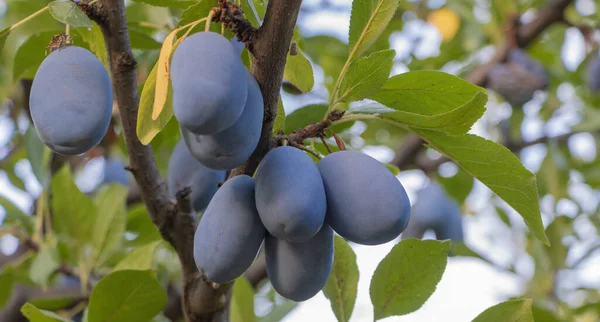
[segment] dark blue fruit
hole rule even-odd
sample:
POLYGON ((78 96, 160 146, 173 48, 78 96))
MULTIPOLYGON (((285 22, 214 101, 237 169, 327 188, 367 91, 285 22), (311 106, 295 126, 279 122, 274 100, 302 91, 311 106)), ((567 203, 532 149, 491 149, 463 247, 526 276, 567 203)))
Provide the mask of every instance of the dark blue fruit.
POLYGON ((114 183, 118 183, 124 185, 128 185, 130 180, 130 175, 126 169, 125 171, 125 164, 121 160, 113 158, 106 158, 105 161, 104 174, 103 183, 109 184, 114 183))
POLYGON ((111 118, 113 99, 111 81, 106 69, 96 56, 89 51, 79 47, 70 46, 52 52, 41 64, 33 80, 30 97, 30 107, 32 120, 39 137, 50 149, 59 154, 68 155, 75 155, 85 153, 98 144, 107 132, 111 118))
POLYGON ((261 162, 256 174, 256 205, 262 221, 269 233, 280 239, 296 242, 306 241, 313 237, 320 229, 324 222, 326 209, 326 200, 323 182, 319 171, 313 160, 301 150, 287 146, 283 146, 271 150, 261 162))
POLYGON ((548 84, 548 77, 542 65, 528 56, 526 52, 521 49, 513 49, 508 54, 506 63, 495 65, 490 71, 488 77, 488 87, 498 93, 510 104, 516 106, 521 106, 532 99, 535 91, 544 89, 548 84))
POLYGON ((421 239, 427 230, 433 230, 436 235, 436 239, 441 240, 449 239, 455 242, 462 242, 464 239, 461 210, 458 204, 447 195, 443 187, 436 183, 431 183, 416 194, 418 198, 412 208, 411 219, 406 229, 402 235, 402 239, 413 237, 421 239))
POLYGON ((266 231, 261 222, 255 206, 254 195, 255 182, 250 176, 241 175, 228 180, 217 192, 204 213, 195 233, 194 244, 194 257, 197 267, 212 281, 219 284, 230 282, 242 275, 251 265, 258 253, 265 236, 266 231))
POLYGON ((247 98, 246 69, 241 60, 239 54, 230 41, 219 34, 212 32, 199 32, 188 37, 178 46, 172 57, 170 74, 172 82, 173 94, 173 108, 174 114, 180 125, 195 134, 213 134, 224 130, 233 125, 242 113, 247 98))
POLYGON ((283 297, 298 302, 309 299, 318 293, 325 285, 331 273, 333 262, 334 249, 333 230, 327 225, 323 225, 321 229, 313 238, 306 242, 297 243, 281 240, 269 234, 265 237, 265 254, 267 273, 274 289, 283 297))
POLYGON ((398 237, 406 227, 410 217, 410 203, 404 188, 397 178, 382 164, 374 158, 356 151, 340 151, 327 156, 320 161, 318 166, 324 182, 327 201, 327 207, 326 222, 341 236, 355 243, 366 245, 376 245, 388 242, 398 237))
POLYGON ((168 164, 168 188, 170 196, 174 198, 178 191, 186 187, 191 187, 191 199, 194 210, 198 212, 202 211, 206 208, 216 192, 218 188, 218 184, 225 180, 226 171, 218 171, 211 169, 205 167, 192 156, 188 150, 183 140, 180 140, 173 151, 168 164))
POLYGON ((221 132, 210 135, 195 135, 183 127, 181 129, 181 133, 189 149, 194 157, 207 167, 219 170, 230 170, 242 164, 248 159, 255 149, 259 141, 261 133, 264 110, 264 104, 262 94, 257 82, 247 70, 244 77, 247 81, 245 86, 248 86, 248 99, 243 112, 239 119, 229 128, 221 132))
POLYGON ((242 42, 238 40, 237 36, 234 36, 231 41, 231 42, 239 56, 242 53, 245 46, 246 45, 242 42))
POLYGON ((593 94, 599 93, 600 89, 600 52, 597 52, 590 60, 588 67, 588 87, 593 94))

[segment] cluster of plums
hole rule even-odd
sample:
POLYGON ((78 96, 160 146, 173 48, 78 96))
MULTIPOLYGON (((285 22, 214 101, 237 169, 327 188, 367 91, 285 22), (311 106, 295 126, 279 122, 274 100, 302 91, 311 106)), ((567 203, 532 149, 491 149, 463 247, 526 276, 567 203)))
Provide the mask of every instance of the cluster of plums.
POLYGON ((457 202, 448 196, 444 188, 435 182, 431 182, 417 193, 417 200, 412 207, 410 222, 402 234, 402 239, 411 238, 422 238, 427 230, 432 230, 435 234, 437 240, 451 240, 454 242, 463 242, 464 238, 462 219, 462 213, 457 202))
POLYGON ((30 111, 34 126, 42 142, 56 153, 64 155, 75 155, 87 152, 99 143, 107 132, 111 119, 113 100, 112 86, 107 70, 94 54, 84 48, 72 46, 55 50, 46 57, 37 71, 33 81, 30 96, 30 111))
POLYGON ((542 90, 548 86, 548 77, 542 65, 538 62, 534 60, 523 50, 519 48, 514 48, 509 51, 505 62, 494 66, 489 72, 487 86, 503 97, 509 103, 514 106, 522 106, 533 98, 534 93, 538 90, 542 90))
POLYGON ((258 83, 244 65, 240 56, 240 52, 235 43, 215 32, 199 32, 185 39, 176 49, 172 58, 170 72, 173 89, 173 109, 175 117, 178 121, 183 139, 193 157, 207 167, 216 170, 230 170, 240 165, 248 159, 255 149, 260 139, 264 109, 264 102, 258 83))
POLYGON ((250 267, 264 244, 267 273, 275 290, 282 296, 295 301, 303 301, 312 297, 323 288, 331 272, 333 261, 333 241, 334 231, 349 241, 365 245, 377 245, 391 241, 399 236, 406 227, 410 218, 410 202, 402 184, 383 164, 371 157, 357 151, 342 151, 330 154, 315 164, 312 158, 299 149, 287 146, 278 147, 270 151, 261 162, 254 177, 242 175, 229 179, 217 190, 217 185, 225 179, 224 171, 207 168, 194 158, 181 140, 173 152, 169 165, 169 187, 172 192, 187 186, 191 186, 193 207, 198 211, 205 209, 196 232, 194 244, 194 258, 199 269, 212 281, 220 284, 232 281, 240 276, 250 267))

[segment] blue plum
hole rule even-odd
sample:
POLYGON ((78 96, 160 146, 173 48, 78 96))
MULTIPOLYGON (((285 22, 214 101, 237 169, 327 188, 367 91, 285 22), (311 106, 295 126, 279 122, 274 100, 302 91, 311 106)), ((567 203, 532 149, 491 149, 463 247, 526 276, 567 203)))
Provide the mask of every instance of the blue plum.
POLYGON ((457 203, 447 195, 443 187, 433 181, 417 193, 417 199, 412 208, 412 212, 410 221, 405 231, 402 235, 402 239, 413 237, 420 239, 427 230, 433 230, 436 235, 436 239, 441 240, 451 239, 454 242, 463 242, 464 238, 461 209, 457 203))
POLYGON ((173 90, 173 108, 174 114, 180 125, 195 134, 200 134, 204 135, 217 133, 231 127, 238 119, 242 113, 247 97, 248 87, 246 81, 246 69, 242 62, 239 54, 230 41, 219 34, 212 32, 198 32, 185 39, 177 48, 172 57, 170 73, 173 90))
POLYGON ((313 237, 320 229, 324 222, 327 205, 323 181, 319 171, 312 158, 297 148, 286 146, 281 146, 270 151, 261 162, 255 176, 256 180, 256 205, 262 221, 269 233, 280 239, 296 242, 306 241, 313 237))
POLYGON ((390 241, 398 237, 406 227, 410 217, 410 203, 404 188, 398 179, 382 164, 374 158, 357 151, 340 151, 326 156, 317 164, 323 179, 327 200, 327 208, 326 221, 338 234, 352 242, 365 245, 379 245, 390 241))
POLYGON ((265 237, 265 254, 267 273, 274 289, 285 298, 298 302, 309 299, 318 293, 325 285, 331 273, 333 263, 334 249, 333 230, 327 225, 323 225, 320 231, 310 241, 297 243, 281 240, 269 234, 265 237))
POLYGON ((197 267, 212 281, 219 284, 227 283, 239 277, 249 268, 259 252, 266 233, 255 206, 255 183, 253 178, 245 175, 241 175, 229 179, 217 192, 204 213, 197 228, 194 239, 194 257, 197 267))
POLYGON ((103 65, 93 53, 81 47, 71 46, 55 50, 45 58, 37 71, 32 84, 30 96, 30 111, 34 126, 41 140, 54 152, 63 155, 77 155, 87 152, 99 143, 107 132, 111 119, 113 100, 112 86, 108 73, 103 65))
POLYGON ((183 140, 180 140, 174 149, 170 158, 168 166, 168 188, 170 196, 174 197, 178 191, 186 187, 191 187, 191 199, 194 210, 198 212, 202 211, 206 208, 216 192, 218 188, 218 184, 224 181, 226 175, 225 171, 219 171, 207 168, 194 158, 188 150, 183 140))
POLYGON ((125 164, 121 160, 114 158, 107 158, 105 160, 104 175, 103 182, 108 184, 113 183, 118 183, 124 185, 128 185, 130 181, 130 176, 129 172, 125 168, 125 164))
POLYGON ((593 94, 599 93, 600 89, 600 51, 595 53, 593 57, 590 59, 588 67, 588 80, 587 78, 588 87, 593 94))
POLYGON ((538 62, 530 58, 524 50, 520 49, 512 49, 508 54, 506 63, 498 64, 493 67, 489 72, 488 77, 488 87, 498 93, 510 104, 516 106, 522 106, 533 98, 535 91, 545 89, 548 84, 548 77, 542 65, 538 62))
POLYGON ((264 112, 264 104, 262 95, 259 85, 250 73, 246 70, 246 75, 248 90, 248 99, 243 112, 238 121, 229 128, 221 132, 210 135, 196 135, 183 127, 181 128, 181 132, 186 144, 194 157, 207 167, 218 170, 230 170, 242 164, 248 159, 255 149, 260 139, 264 112))

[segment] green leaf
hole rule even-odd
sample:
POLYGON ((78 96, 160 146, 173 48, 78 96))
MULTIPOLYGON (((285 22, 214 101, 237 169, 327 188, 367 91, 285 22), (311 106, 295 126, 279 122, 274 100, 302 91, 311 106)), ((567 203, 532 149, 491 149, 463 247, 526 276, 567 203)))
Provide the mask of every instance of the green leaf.
POLYGON ((167 296, 154 274, 149 270, 145 271, 129 270, 120 270, 112 273, 102 278, 94 288, 90 297, 88 319, 89 322, 117 322, 121 321, 138 322, 146 322, 162 311, 167 301, 167 296))
POLYGON ((286 63, 284 71, 284 79, 288 81, 294 85, 304 93, 311 91, 314 85, 314 79, 312 66, 300 48, 296 48, 297 54, 295 55, 291 55, 289 50, 288 53, 286 63))
POLYGON ((51 41, 53 35, 59 33, 59 31, 50 31, 35 34, 31 36, 20 46, 15 55, 13 61, 14 61, 13 70, 13 81, 16 81, 23 77, 24 74, 35 75, 33 73, 45 58, 45 49, 51 41))
POLYGON ((383 114, 380 117, 409 127, 441 131, 451 134, 463 134, 469 131, 471 127, 484 113, 487 100, 487 92, 483 89, 457 77, 446 73, 434 71, 412 71, 389 78, 382 88, 370 98, 396 111, 397 112, 383 114))
POLYGON ((110 68, 107 49, 106 46, 101 28, 94 22, 93 27, 90 31, 90 38, 88 42, 90 49, 98 58, 107 69, 110 70, 110 68))
POLYGON ((352 61, 362 55, 380 36, 394 15, 400 0, 354 0, 352 5, 349 34, 349 43, 350 51, 349 60, 352 61))
POLYGON ((65 241, 70 245, 82 249, 85 244, 90 242, 93 237, 94 223, 96 219, 97 209, 92 200, 80 191, 74 181, 69 166, 63 166, 54 176, 51 181, 52 201, 52 209, 53 213, 52 220, 53 227, 59 238, 65 241))
POLYGON ((29 275, 30 279, 37 284, 46 287, 48 286, 48 281, 50 277, 60 265, 57 259, 56 249, 54 249, 47 247, 43 247, 36 255, 30 268, 29 275))
POLYGON ((441 176, 438 173, 437 179, 443 186, 447 194, 453 198, 460 204, 462 204, 470 194, 473 188, 474 184, 474 180, 472 176, 464 170, 459 167, 457 172, 454 176, 446 178, 441 176))
POLYGON ((6 40, 10 34, 11 30, 10 31, 10 27, 8 27, 0 31, 0 54, 2 54, 6 40))
POLYGON ((487 322, 491 321, 514 322, 534 322, 531 309, 532 301, 531 299, 521 299, 517 300, 510 300, 488 308, 475 318, 472 322, 487 322))
POLYGON ((147 244, 153 241, 162 240, 162 238, 156 226, 153 224, 151 219, 144 204, 131 207, 128 211, 126 231, 135 234, 137 237, 127 244, 133 246, 139 246, 147 244))
POLYGON ((96 207, 99 215, 95 217, 93 233, 93 244, 98 256, 103 256, 103 259, 107 258, 119 245, 124 235, 126 224, 126 200, 128 192, 128 187, 118 184, 111 184, 102 189, 95 198, 96 207))
POLYGON ((141 31, 134 29, 130 27, 128 30, 132 48, 137 49, 152 50, 161 48, 161 43, 158 42, 153 38, 147 34, 141 31))
POLYGON ((277 304, 273 310, 266 315, 258 319, 259 322, 278 322, 282 321, 284 317, 288 315, 298 304, 298 303, 290 300, 286 300, 283 304, 277 304))
POLYGON ((133 0, 136 2, 144 3, 149 5, 161 7, 166 7, 178 9, 185 9, 197 3, 197 1, 185 0, 133 0))
POLYGON ((9 225, 15 227, 22 227, 29 234, 33 234, 33 217, 27 215, 11 201, 1 196, 0 197, 0 204, 5 212, 5 216, 2 225, 9 225))
POLYGON ((273 133, 277 135, 280 131, 283 132, 285 128, 286 120, 285 110, 283 104, 281 97, 279 97, 278 100, 277 109, 277 113, 273 126, 273 133))
POLYGON ((392 316, 403 315, 413 312, 420 308, 433 293, 443 274, 447 263, 447 255, 451 246, 451 241, 423 240, 410 238, 402 241, 393 247, 391 251, 378 265, 371 280, 370 291, 371 300, 374 306, 374 315, 376 320, 392 316))
POLYGON ((70 25, 72 27, 83 27, 92 28, 93 26, 92 22, 77 6, 74 2, 68 1, 65 2, 56 0, 48 4, 50 14, 58 21, 62 23, 70 25))
POLYGON ((256 322, 256 317, 254 311, 254 292, 253 288, 245 277, 241 277, 236 279, 233 286, 231 303, 230 316, 231 322, 256 322))
POLYGON ((0 285, 3 287, 0 287, 0 308, 4 307, 4 306, 11 296, 13 288, 14 282, 14 276, 12 268, 3 267, 0 273, 0 285))
MULTIPOLYGON (((177 27, 181 27, 205 17, 207 17, 211 9, 218 6, 218 0, 201 0, 199 1, 193 1, 193 5, 188 7, 181 15, 181 18, 177 26, 177 27)), ((199 24, 203 31, 204 27, 204 23, 199 24)), ((159 0, 152 0, 155 1, 161 1, 159 0)))
POLYGON ((34 127, 30 126, 25 134, 25 147, 28 158, 32 168, 32 171, 40 183, 42 187, 46 188, 50 180, 50 170, 49 168, 50 158, 52 154, 50 149, 41 141, 34 127))
POLYGON ((266 8, 265 2, 262 0, 247 0, 245 1, 241 1, 241 7, 247 20, 256 28, 260 27, 260 22, 256 18, 256 14, 255 16, 254 10, 256 10, 256 13, 261 20, 263 19, 265 14, 266 8))
POLYGON ((158 63, 154 65, 154 66, 148 76, 144 85, 140 98, 140 102, 138 112, 138 116, 136 129, 137 135, 142 144, 146 145, 150 143, 155 136, 165 127, 173 115, 172 100, 172 92, 171 85, 169 85, 168 95, 165 107, 156 120, 153 120, 152 116, 154 103, 157 75, 158 63))
POLYGON ((372 54, 366 57, 361 58, 351 64, 343 78, 339 89, 337 101, 348 102, 365 99, 379 89, 385 83, 389 76, 393 65, 393 59, 395 55, 395 50, 384 50, 372 54))
POLYGON ((125 270, 148 270, 152 268, 152 264, 154 253, 157 247, 163 242, 159 240, 150 243, 136 248, 129 253, 114 267, 114 271, 125 270))
POLYGON ((390 171, 395 176, 399 175, 399 174, 401 171, 397 166, 390 164, 385 164, 385 165, 390 171))
POLYGON ((331 303, 332 310, 339 321, 344 322, 349 321, 353 311, 355 304, 357 293, 359 274, 355 253, 345 240, 338 236, 335 236, 335 251, 333 268, 330 276, 323 290, 324 295, 328 298, 331 303))
POLYGON ((522 216, 525 222, 534 235, 549 247, 550 243, 545 233, 540 210, 536 179, 535 175, 525 168, 514 154, 504 146, 477 136, 469 134, 461 136, 451 136, 438 132, 422 130, 414 131, 428 142, 431 147, 449 157, 471 175, 487 186, 512 207, 522 216))
POLYGON ((313 105, 308 105, 295 110, 293 112, 286 116, 285 123, 285 133, 288 134, 305 126, 314 122, 320 121, 324 116, 327 111, 327 106, 323 104, 311 104, 313 105))
POLYGON ((21 307, 21 313, 31 322, 67 322, 69 321, 59 316, 53 312, 41 310, 29 303, 27 303, 21 307))

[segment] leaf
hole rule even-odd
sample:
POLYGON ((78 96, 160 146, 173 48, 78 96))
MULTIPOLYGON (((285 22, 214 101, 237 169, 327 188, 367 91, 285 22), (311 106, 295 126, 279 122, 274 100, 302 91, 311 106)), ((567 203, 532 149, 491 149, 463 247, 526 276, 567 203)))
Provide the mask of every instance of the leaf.
POLYGON ((154 255, 155 249, 163 242, 159 240, 150 243, 136 248, 129 253, 115 266, 113 271, 126 270, 148 270, 152 268, 152 263, 154 255))
POLYGON ((25 134, 25 147, 28 158, 32 168, 32 171, 42 187, 46 188, 50 180, 50 167, 49 169, 50 158, 52 154, 50 149, 40 140, 34 127, 30 126, 25 134))
POLYGON ((120 270, 112 273, 101 279, 93 289, 90 299, 88 310, 88 322, 117 322, 121 321, 138 322, 146 322, 161 312, 167 301, 167 295, 159 283, 155 275, 149 270, 145 271, 129 270, 120 270))
MULTIPOLYGON (((201 0, 199 1, 193 1, 194 5, 190 6, 181 14, 181 18, 177 26, 177 27, 181 27, 205 17, 207 17, 211 9, 218 6, 218 0, 201 0)), ((200 24, 203 26, 205 24, 200 24)))
POLYGON ((5 210, 5 215, 2 225, 10 225, 16 227, 22 227, 29 234, 33 234, 33 217, 26 214, 12 202, 4 197, 0 196, 0 205, 5 210))
POLYGON ((241 7, 244 13, 247 20, 256 28, 260 27, 260 22, 256 18, 256 14, 255 16, 254 10, 256 10, 256 13, 261 20, 263 19, 265 14, 266 8, 265 2, 262 0, 248 0, 244 1, 241 1, 241 7))
POLYGON ((169 97, 173 94, 169 85, 168 96, 165 107, 163 108, 163 112, 155 121, 152 117, 152 114, 154 102, 156 85, 158 64, 155 64, 147 78, 142 91, 140 99, 140 103, 138 111, 138 119, 136 127, 136 132, 139 140, 145 145, 149 144, 153 139, 167 124, 173 116, 172 103, 172 99, 169 97))
POLYGON ((137 49, 152 50, 161 48, 161 43, 157 42, 154 38, 143 32, 132 28, 128 28, 129 34, 130 39, 132 48, 137 49))
POLYGON ((161 7, 165 7, 179 9, 185 9, 197 3, 197 1, 185 0, 133 0, 136 2, 144 3, 149 5, 161 7))
POLYGON ((126 231, 135 234, 137 237, 129 245, 133 244, 136 245, 144 245, 153 241, 162 240, 160 233, 148 215, 147 210, 144 204, 132 207, 128 210, 126 231))
POLYGON ((62 23, 70 25, 72 27, 83 27, 92 28, 93 26, 92 21, 77 7, 76 3, 69 1, 64 2, 56 0, 48 4, 49 11, 53 18, 62 23))
MULTIPOLYGON (((47 32, 38 33, 31 36, 21 44, 14 57, 13 74, 13 81, 18 81, 24 74, 32 72, 37 69, 45 58, 45 50, 52 38, 52 36, 58 33, 57 31, 49 31, 47 32)), ((34 73, 30 74, 34 76, 34 73)))
POLYGON ((335 236, 335 251, 333 268, 330 276, 323 290, 324 295, 328 298, 331 303, 332 310, 339 321, 344 322, 349 321, 353 311, 355 304, 357 293, 359 274, 355 253, 345 240, 338 236, 335 236))
POLYGON ((397 166, 390 164, 385 164, 385 165, 390 171, 395 176, 399 175, 400 171, 401 171, 397 166))
POLYGON ((99 258, 101 255, 104 259, 109 256, 114 249, 118 247, 125 231, 126 221, 126 200, 128 192, 128 187, 118 184, 112 184, 107 186, 99 192, 95 199, 96 206, 99 215, 95 217, 93 233, 93 245, 99 258))
POLYGON ((93 27, 90 31, 90 35, 88 43, 91 51, 93 52, 107 69, 110 70, 110 67, 108 58, 108 54, 102 31, 100 27, 94 22, 93 27))
POLYGON ((10 298, 12 293, 14 281, 14 277, 12 268, 3 267, 0 271, 0 285, 3 287, 0 287, 0 308, 3 308, 5 304, 10 298))
POLYGON ((63 166, 54 176, 51 181, 52 201, 52 210, 54 214, 52 217, 52 224, 55 231, 59 237, 74 246, 80 249, 87 243, 91 241, 93 234, 95 217, 97 214, 97 209, 92 200, 80 191, 74 181, 69 166, 63 166))
POLYGON ((350 51, 349 60, 352 61, 362 55, 380 36, 394 15, 399 4, 399 0, 354 0, 352 5, 349 34, 349 45, 350 51))
POLYGON ((442 277, 447 263, 447 255, 451 246, 451 241, 423 240, 411 238, 402 241, 393 247, 389 254, 381 261, 375 271, 371 281, 370 290, 371 300, 374 306, 374 315, 376 320, 392 316, 403 315, 413 312, 420 308, 433 293, 442 277))
POLYGON ((48 247, 43 247, 36 255, 34 259, 30 268, 29 275, 30 279, 37 284, 47 288, 48 285, 48 281, 50 277, 56 270, 60 266, 57 260, 56 249, 52 249, 48 247))
POLYGON ((361 58, 351 64, 343 78, 339 89, 337 101, 348 102, 365 99, 379 89, 385 83, 389 76, 393 65, 393 59, 395 55, 395 50, 384 50, 372 54, 366 57, 361 58))
POLYGON ((414 130, 418 135, 428 142, 431 147, 449 157, 472 176, 481 181, 518 212, 523 218, 527 226, 537 238, 550 247, 549 241, 545 233, 540 210, 536 179, 535 175, 526 169, 515 155, 504 146, 477 136, 469 134, 461 136, 449 136, 439 132, 420 130, 414 130))
POLYGON ((156 66, 156 80, 152 112, 151 116, 152 120, 156 121, 163 111, 167 104, 170 85, 170 59, 174 48, 174 42, 178 29, 174 29, 164 40, 156 66))
POLYGON ((288 315, 298 304, 298 303, 290 300, 286 300, 283 304, 279 304, 270 312, 265 316, 259 318, 258 321, 261 322, 278 322, 282 321, 284 317, 288 315))
POLYGON ((288 81, 294 85, 304 93, 311 91, 314 85, 314 79, 312 66, 300 48, 296 48, 297 54, 295 55, 291 55, 289 50, 288 52, 284 72, 284 79, 288 81))
POLYGON ((279 132, 283 132, 285 128, 286 118, 285 111, 281 97, 279 97, 278 100, 277 109, 277 113, 273 126, 273 132, 274 134, 278 134, 279 132))
POLYGON ((484 113, 487 100, 487 92, 483 89, 457 77, 446 73, 434 71, 415 71, 398 75, 388 79, 381 89, 370 98, 396 111, 397 112, 382 114, 381 118, 393 121, 413 128, 428 129, 446 132, 450 134, 463 134, 469 131, 471 127, 484 113))
POLYGON ((487 322, 491 321, 514 322, 534 322, 531 309, 532 301, 531 299, 521 299, 517 300, 510 300, 488 308, 475 318, 472 322, 487 322))
POLYGON ((294 131, 304 127, 309 124, 320 121, 324 116, 327 111, 328 107, 323 104, 312 104, 300 108, 287 115, 285 121, 285 133, 288 134, 294 131))
POLYGON ((10 34, 11 30, 10 31, 10 27, 8 27, 0 31, 0 54, 2 54, 6 40, 10 34))
POLYGON ((67 322, 67 320, 59 316, 53 312, 41 310, 29 303, 25 303, 21 308, 21 313, 31 322, 67 322))
POLYGON ((254 292, 253 288, 244 276, 236 279, 233 286, 231 304, 230 318, 231 322, 256 322, 256 317, 254 311, 254 292))

